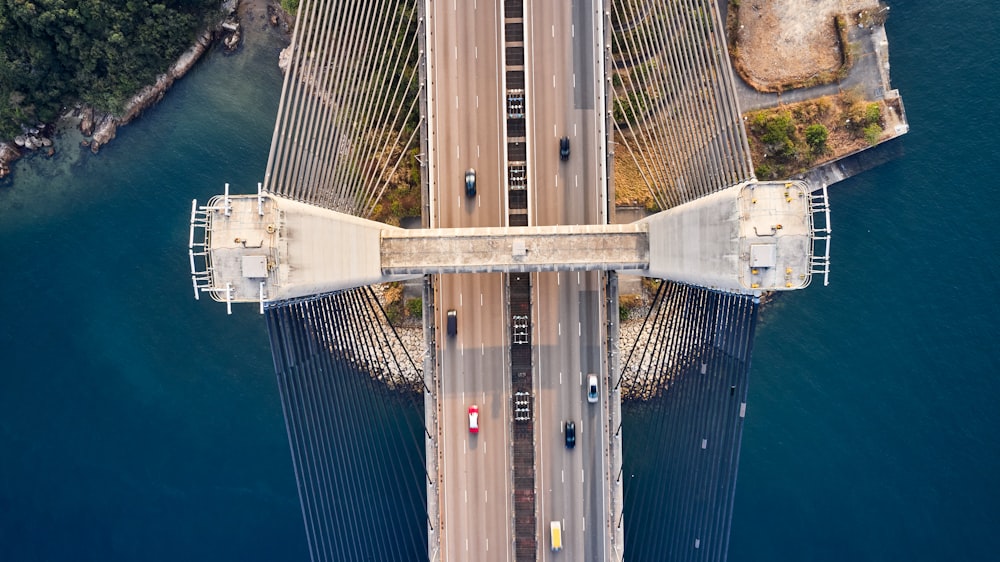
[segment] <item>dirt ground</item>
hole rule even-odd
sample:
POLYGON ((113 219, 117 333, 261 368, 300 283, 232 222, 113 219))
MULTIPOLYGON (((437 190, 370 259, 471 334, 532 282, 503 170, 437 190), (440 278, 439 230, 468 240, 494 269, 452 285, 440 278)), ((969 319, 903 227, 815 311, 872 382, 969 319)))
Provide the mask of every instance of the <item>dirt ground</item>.
POLYGON ((738 10, 739 25, 736 31, 737 56, 755 82, 767 84, 782 84, 807 79, 820 73, 834 71, 840 65, 841 55, 834 19, 837 14, 855 14, 863 9, 877 7, 877 0, 740 0, 738 10))
POLYGON ((284 13, 280 4, 280 0, 238 0, 237 13, 241 22, 245 27, 263 31, 270 29, 276 29, 288 34, 294 17, 284 13))

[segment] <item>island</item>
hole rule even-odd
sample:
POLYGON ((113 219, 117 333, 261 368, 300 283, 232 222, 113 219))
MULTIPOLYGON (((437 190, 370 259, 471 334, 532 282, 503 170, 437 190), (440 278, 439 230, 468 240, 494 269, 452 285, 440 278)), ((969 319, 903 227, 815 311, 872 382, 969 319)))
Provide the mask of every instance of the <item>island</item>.
POLYGON ((0 1, 0 43, 6 47, 0 52, 0 179, 10 174, 10 163, 37 150, 52 156, 52 137, 67 121, 79 127, 93 153, 116 136, 117 128, 131 121, 160 100, 173 83, 187 72, 212 45, 219 44, 229 52, 238 49, 241 39, 240 14, 247 11, 266 12, 272 26, 281 26, 287 33, 289 19, 276 0, 233 0, 151 1, 111 3, 94 0, 79 0, 56 3, 12 1, 0 1))

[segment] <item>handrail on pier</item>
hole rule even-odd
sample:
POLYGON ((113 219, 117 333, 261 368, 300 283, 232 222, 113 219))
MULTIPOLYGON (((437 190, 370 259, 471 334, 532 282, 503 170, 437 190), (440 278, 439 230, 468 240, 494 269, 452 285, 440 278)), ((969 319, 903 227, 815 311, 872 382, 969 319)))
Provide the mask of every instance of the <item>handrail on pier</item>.
POLYGON ((810 261, 810 272, 823 274, 825 287, 829 284, 831 227, 830 218, 830 212, 827 189, 825 184, 821 189, 811 192, 809 201, 811 214, 812 254, 810 261), (817 225, 817 218, 821 219, 822 225, 817 225))

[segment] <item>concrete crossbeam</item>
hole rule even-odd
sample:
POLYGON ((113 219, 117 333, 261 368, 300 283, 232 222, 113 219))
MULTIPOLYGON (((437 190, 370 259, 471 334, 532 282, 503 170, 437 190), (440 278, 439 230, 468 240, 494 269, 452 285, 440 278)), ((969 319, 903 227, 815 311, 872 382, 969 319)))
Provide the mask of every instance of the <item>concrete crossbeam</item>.
POLYGON ((516 272, 568 270, 638 270, 647 268, 649 243, 644 223, 625 225, 577 225, 534 227, 397 230, 384 230, 381 243, 382 271, 386 275, 481 272, 516 272))
POLYGON ((708 288, 743 293, 797 289, 807 286, 811 278, 813 227, 809 193, 804 182, 747 182, 626 225, 573 225, 500 228, 404 229, 272 195, 228 196, 228 211, 221 195, 204 209, 209 218, 205 244, 211 281, 204 289, 219 300, 231 302, 272 302, 430 274, 452 273, 614 270, 676 281, 708 288))

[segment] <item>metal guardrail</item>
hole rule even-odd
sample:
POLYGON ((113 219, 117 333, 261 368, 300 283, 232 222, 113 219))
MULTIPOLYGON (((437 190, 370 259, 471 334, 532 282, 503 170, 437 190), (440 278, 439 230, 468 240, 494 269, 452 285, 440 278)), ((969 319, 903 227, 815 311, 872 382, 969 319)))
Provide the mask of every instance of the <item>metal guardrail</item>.
POLYGON ((827 189, 825 185, 821 189, 811 192, 809 202, 811 214, 812 250, 810 261, 810 272, 814 274, 823 274, 824 286, 829 285, 831 231, 830 212, 827 189))

